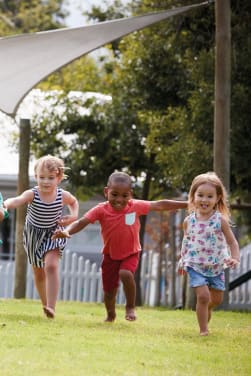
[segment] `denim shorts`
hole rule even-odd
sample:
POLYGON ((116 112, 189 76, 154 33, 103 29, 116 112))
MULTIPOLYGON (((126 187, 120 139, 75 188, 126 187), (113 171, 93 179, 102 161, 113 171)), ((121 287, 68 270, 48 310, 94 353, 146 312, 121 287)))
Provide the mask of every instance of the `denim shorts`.
POLYGON ((198 287, 206 285, 210 288, 212 288, 216 290, 224 291, 225 289, 225 274, 223 270, 219 275, 211 277, 202 275, 202 274, 196 271, 190 267, 187 267, 187 271, 189 275, 190 283, 190 287, 198 287))

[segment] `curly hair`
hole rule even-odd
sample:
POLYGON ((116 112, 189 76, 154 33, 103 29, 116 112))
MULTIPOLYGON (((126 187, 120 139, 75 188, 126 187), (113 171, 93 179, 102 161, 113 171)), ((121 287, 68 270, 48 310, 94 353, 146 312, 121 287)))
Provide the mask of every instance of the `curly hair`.
POLYGON ((67 177, 64 172, 65 170, 64 161, 61 159, 57 157, 49 155, 47 155, 38 159, 35 164, 34 169, 35 175, 37 175, 38 170, 44 169, 48 169, 51 172, 56 172, 57 176, 61 179, 63 179, 67 177))

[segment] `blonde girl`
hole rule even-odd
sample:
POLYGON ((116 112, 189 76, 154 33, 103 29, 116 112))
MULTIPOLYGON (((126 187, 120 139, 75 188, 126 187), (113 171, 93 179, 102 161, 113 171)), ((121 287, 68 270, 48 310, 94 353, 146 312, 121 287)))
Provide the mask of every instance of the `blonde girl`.
POLYGON ((227 197, 226 190, 218 176, 213 172, 208 172, 195 177, 190 188, 188 200, 188 207, 189 215, 185 218, 183 226, 184 230, 184 236, 182 244, 181 255, 178 268, 180 272, 185 271, 189 273, 190 287, 195 288, 196 298, 197 298, 196 309, 197 318, 200 330, 200 335, 204 336, 208 335, 208 323, 211 317, 212 309, 219 305, 222 301, 225 288, 224 269, 228 267, 236 267, 239 262, 239 247, 230 226, 230 214, 227 203, 227 197))
POLYGON ((64 178, 64 162, 60 159, 50 155, 39 158, 34 169, 37 186, 27 190, 17 197, 9 198, 4 202, 4 206, 7 210, 16 208, 24 204, 28 204, 26 218, 23 235, 24 247, 28 257, 29 262, 33 268, 35 284, 42 303, 45 315, 49 318, 54 318, 56 302, 59 288, 59 259, 65 247, 66 243, 65 239, 52 239, 52 235, 56 229, 68 225, 77 219, 79 206, 76 198, 70 193, 59 187, 59 185, 64 178), (62 216, 63 206, 67 206, 70 214, 62 216))

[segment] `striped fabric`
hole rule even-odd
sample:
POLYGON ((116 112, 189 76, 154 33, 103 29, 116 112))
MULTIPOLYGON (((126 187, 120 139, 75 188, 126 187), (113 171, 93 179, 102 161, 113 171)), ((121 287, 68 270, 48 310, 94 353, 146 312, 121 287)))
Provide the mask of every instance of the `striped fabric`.
POLYGON ((57 187, 57 195, 55 201, 51 203, 45 203, 40 198, 36 187, 32 189, 34 193, 34 198, 32 202, 28 207, 27 212, 26 221, 24 229, 24 247, 30 264, 40 268, 44 267, 44 256, 46 252, 58 249, 61 256, 66 244, 66 238, 52 240, 51 237, 57 227, 61 227, 57 225, 57 220, 61 217, 63 208, 62 199, 62 189, 57 187))
POLYGON ((60 218, 62 214, 63 205, 62 204, 62 189, 57 187, 57 195, 55 201, 51 203, 46 203, 41 200, 36 186, 32 190, 34 193, 34 198, 31 204, 28 206, 26 219, 28 223, 40 228, 50 228, 54 226, 60 218))

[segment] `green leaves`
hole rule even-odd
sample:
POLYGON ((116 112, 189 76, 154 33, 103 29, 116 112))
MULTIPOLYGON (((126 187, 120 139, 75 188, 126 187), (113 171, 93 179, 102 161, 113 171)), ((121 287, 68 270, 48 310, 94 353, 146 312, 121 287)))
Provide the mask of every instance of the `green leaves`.
MULTIPOLYGON (((137 194, 146 197, 153 197, 164 192, 168 194, 182 190, 187 190, 194 175, 213 168, 214 99, 214 52, 215 42, 214 7, 209 6, 193 10, 131 34, 109 46, 109 54, 96 61, 87 56, 78 60, 51 76, 38 86, 44 90, 59 89, 64 90, 66 110, 62 116, 52 110, 33 122, 33 149, 37 156, 49 152, 59 153, 66 158, 72 169, 71 181, 76 186, 88 186, 87 190, 98 191, 103 185, 107 175, 115 169, 124 169, 135 177, 135 181, 141 180, 140 176, 146 176, 151 183, 148 191, 139 183, 137 194), (67 102, 66 95, 71 90, 100 92, 112 95, 112 102, 100 106, 92 101, 87 101, 84 106, 89 111, 83 116, 78 109, 77 103, 67 102)), ((232 91, 231 124, 231 189, 246 192, 250 184, 250 135, 249 128, 251 112, 249 108, 251 67, 249 27, 250 3, 245 0, 234 0, 232 4, 232 91)), ((9 5, 3 13, 15 22, 15 17, 21 20, 19 31, 23 31, 22 20, 29 16, 29 22, 24 24, 32 32, 36 24, 41 30, 59 26, 53 24, 56 14, 62 20, 60 9, 61 1, 42 2, 33 0, 31 10, 27 1, 15 2, 3 2, 9 5)), ((132 1, 125 9, 116 1, 110 5, 104 4, 107 9, 95 7, 87 16, 96 21, 119 18, 128 15, 128 9, 134 15, 189 4, 189 1, 143 1, 132 1)), ((0 19, 0 31, 10 27, 0 19)), ((9 34, 14 31, 8 28, 9 34)))
POLYGON ((61 8, 62 6, 63 0, 51 0, 47 1, 35 0, 23 0, 19 1, 4 1, 0 3, 0 10, 2 14, 0 21, 0 35, 9 35, 16 34, 49 30, 58 28, 64 26, 64 21, 65 15, 61 8))

